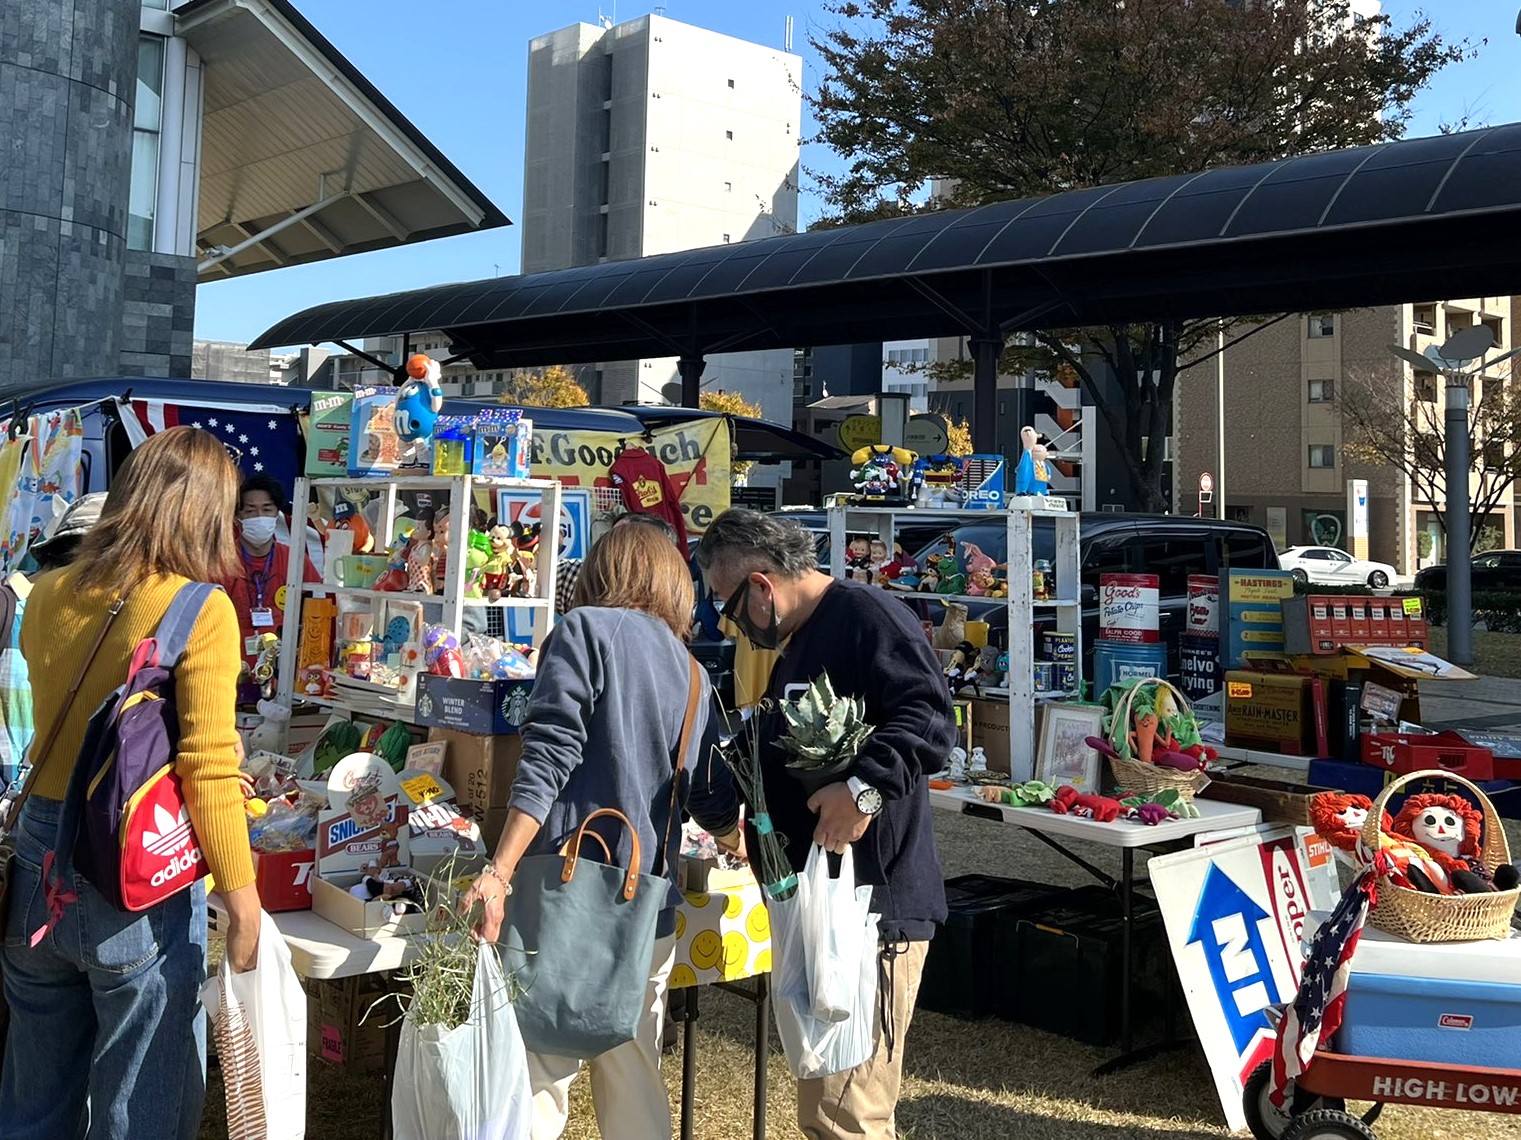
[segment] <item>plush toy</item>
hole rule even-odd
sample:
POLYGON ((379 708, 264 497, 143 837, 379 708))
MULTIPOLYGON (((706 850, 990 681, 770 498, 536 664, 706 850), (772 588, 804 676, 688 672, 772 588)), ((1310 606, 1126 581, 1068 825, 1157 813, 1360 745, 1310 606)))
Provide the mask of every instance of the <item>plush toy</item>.
POLYGON ((1033 427, 1026 426, 1021 429, 1020 436, 1024 451, 1015 469, 1015 495, 1045 496, 1049 494, 1049 478, 1048 455, 1046 448, 1038 442, 1038 434, 1033 427))
POLYGON ((405 369, 407 378, 400 386, 395 403, 395 428, 398 438, 408 443, 431 438, 437 420, 443 405, 443 393, 440 382, 441 368, 437 361, 420 352, 409 357, 405 369))
POLYGON ((1484 814, 1461 795, 1417 794, 1408 798, 1395 818, 1391 830, 1397 836, 1412 840, 1424 850, 1442 871, 1445 882, 1432 878, 1441 893, 1480 893, 1513 889, 1521 879, 1521 875, 1512 864, 1502 864, 1491 874, 1480 858, 1484 814))
POLYGON ((250 732, 246 745, 248 754, 263 751, 283 755, 286 751, 291 710, 275 700, 262 699, 257 702, 257 711, 263 719, 250 732))
POLYGON ((970 642, 962 641, 956 646, 943 670, 953 697, 963 689, 970 685, 980 697, 981 673, 979 651, 970 642))
POLYGON ((1058 789, 1049 784, 1035 779, 1011 786, 982 786, 977 789, 977 794, 984 802, 1016 807, 1048 805, 1056 798, 1058 789))
POLYGON ((1156 794, 1127 796, 1119 801, 1125 812, 1125 818, 1133 818, 1151 827, 1167 818, 1200 818, 1201 813, 1197 806, 1175 789, 1167 789, 1156 794))
POLYGON ((1185 771, 1201 769, 1217 757, 1216 751, 1202 742, 1197 723, 1192 713, 1179 706, 1170 689, 1144 678, 1110 686, 1100 699, 1107 710, 1104 720, 1106 743, 1100 750, 1103 754, 1176 768, 1185 771), (1128 690, 1137 685, 1144 685, 1129 704, 1130 721, 1123 725, 1115 725, 1115 717, 1128 690))
POLYGON ((919 568, 916 561, 904 553, 901 543, 894 542, 891 559, 881 568, 878 578, 878 584, 888 589, 911 590, 917 585, 919 568))
POLYGON ((968 607, 965 603, 947 602, 944 607, 945 613, 941 623, 935 630, 931 640, 932 648, 939 650, 953 650, 965 641, 965 629, 969 613, 968 607))
MULTIPOLYGON (((1355 850, 1361 837, 1367 815, 1373 808, 1373 802, 1366 796, 1339 792, 1322 792, 1311 798, 1309 806, 1309 822, 1316 832, 1336 849, 1348 852, 1355 850)), ((1389 831, 1392 821, 1386 812, 1382 821, 1382 830, 1389 831)))
POLYGON ((492 527, 488 533, 490 553, 482 569, 482 584, 486 592, 487 599, 494 602, 500 598, 508 587, 511 568, 515 552, 512 530, 506 526, 498 525, 492 527))
POLYGON ((1124 809, 1118 800, 1091 794, 1083 794, 1069 784, 1058 789, 1049 806, 1056 814, 1069 814, 1093 819, 1098 822, 1111 822, 1117 819, 1124 809))
POLYGON ((422 641, 425 667, 432 675, 458 678, 462 679, 468 674, 458 640, 447 627, 440 625, 429 625, 424 627, 422 641))

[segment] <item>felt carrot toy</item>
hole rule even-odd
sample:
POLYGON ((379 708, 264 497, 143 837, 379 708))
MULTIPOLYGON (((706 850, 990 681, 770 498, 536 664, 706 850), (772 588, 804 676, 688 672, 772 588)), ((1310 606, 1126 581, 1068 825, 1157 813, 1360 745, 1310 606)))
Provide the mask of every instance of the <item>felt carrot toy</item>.
POLYGON ((1151 763, 1154 746, 1156 742, 1159 720, 1155 712, 1139 715, 1135 720, 1135 730, 1137 759, 1144 763, 1151 763))

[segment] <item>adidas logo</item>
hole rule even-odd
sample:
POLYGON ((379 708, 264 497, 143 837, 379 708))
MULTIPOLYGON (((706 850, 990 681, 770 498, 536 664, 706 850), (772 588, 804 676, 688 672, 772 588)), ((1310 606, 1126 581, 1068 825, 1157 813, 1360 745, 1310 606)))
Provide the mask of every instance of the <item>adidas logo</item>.
POLYGON ((170 856, 185 845, 190 836, 191 826, 187 808, 182 808, 177 819, 162 806, 156 805, 154 809, 154 830, 145 828, 142 835, 143 846, 148 853, 161 858, 170 856))
POLYGON ((153 875, 150 881, 151 887, 159 887, 183 873, 192 869, 201 861, 202 856, 199 848, 191 848, 169 861, 167 865, 153 875))

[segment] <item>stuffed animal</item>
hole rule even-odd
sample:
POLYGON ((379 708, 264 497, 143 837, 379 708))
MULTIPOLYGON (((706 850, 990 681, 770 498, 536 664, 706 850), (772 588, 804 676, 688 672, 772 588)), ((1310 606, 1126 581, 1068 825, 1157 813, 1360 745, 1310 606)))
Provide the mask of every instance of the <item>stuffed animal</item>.
POLYGON ((425 354, 417 353, 408 359, 405 369, 407 377, 398 390, 395 406, 395 431, 401 440, 409 443, 430 438, 443 405, 443 392, 441 386, 441 368, 438 362, 425 354))
POLYGON ((887 570, 891 562, 886 543, 879 539, 871 541, 869 545, 869 582, 885 587, 887 583, 887 570))
POLYGON ((1447 885, 1433 877, 1434 884, 1444 893, 1466 894, 1510 890, 1521 881, 1521 875, 1512 864, 1502 864, 1491 874, 1480 858, 1484 814, 1461 795, 1417 794, 1409 797, 1395 818, 1391 829, 1394 834, 1418 844, 1441 869, 1447 885))
POLYGON ((1120 801, 1096 795, 1079 793, 1077 789, 1069 785, 1064 785, 1058 789, 1049 806, 1056 814, 1069 814, 1090 818, 1098 822, 1111 822, 1117 819, 1124 810, 1120 801))
POLYGON ((981 676, 979 650, 969 642, 963 641, 956 646, 943 670, 953 697, 969 685, 980 695, 981 676))
MULTIPOLYGON (((1367 815, 1373 808, 1373 802, 1366 796, 1339 792, 1323 792, 1312 797, 1309 806, 1310 823, 1316 832, 1336 849, 1348 852, 1354 851, 1360 839, 1367 815)), ((1382 821, 1382 830, 1389 831, 1392 821, 1386 812, 1382 821)))
POLYGON ((965 628, 969 612, 966 604, 948 601, 945 605, 945 614, 941 624, 937 627, 931 640, 932 648, 939 650, 953 650, 965 640, 965 628))

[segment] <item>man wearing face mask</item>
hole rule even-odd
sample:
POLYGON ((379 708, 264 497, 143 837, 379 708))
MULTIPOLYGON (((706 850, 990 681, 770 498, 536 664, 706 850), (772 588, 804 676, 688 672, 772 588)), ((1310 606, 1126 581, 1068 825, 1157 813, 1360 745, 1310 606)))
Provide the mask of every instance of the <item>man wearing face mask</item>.
POLYGON ((953 713, 948 689, 922 628, 904 602, 875 587, 833 579, 818 570, 813 537, 793 523, 751 510, 733 509, 714 519, 697 547, 697 561, 723 615, 758 649, 780 649, 765 695, 773 701, 793 698, 824 673, 838 694, 862 697, 872 729, 845 778, 810 795, 784 768, 786 755, 776 742, 786 726, 779 712, 759 713, 766 801, 776 830, 788 839, 787 854, 795 870, 803 871, 812 842, 838 853, 851 844, 857 881, 874 886, 873 909, 881 914, 877 1050, 868 1061, 844 1074, 799 1082, 799 1127, 810 1140, 841 1137, 893 1140, 904 1043, 930 938, 947 914, 942 872, 933 833, 926 775, 941 769, 954 743, 953 713))
MULTIPOLYGON (((280 516, 288 507, 285 490, 279 482, 267 476, 255 475, 246 479, 241 486, 237 519, 241 573, 236 579, 223 583, 238 615, 246 660, 252 663, 257 657, 257 638, 264 633, 282 634, 290 554, 289 546, 275 538, 280 516)), ((305 581, 316 582, 321 580, 309 558, 303 553, 305 581)))

